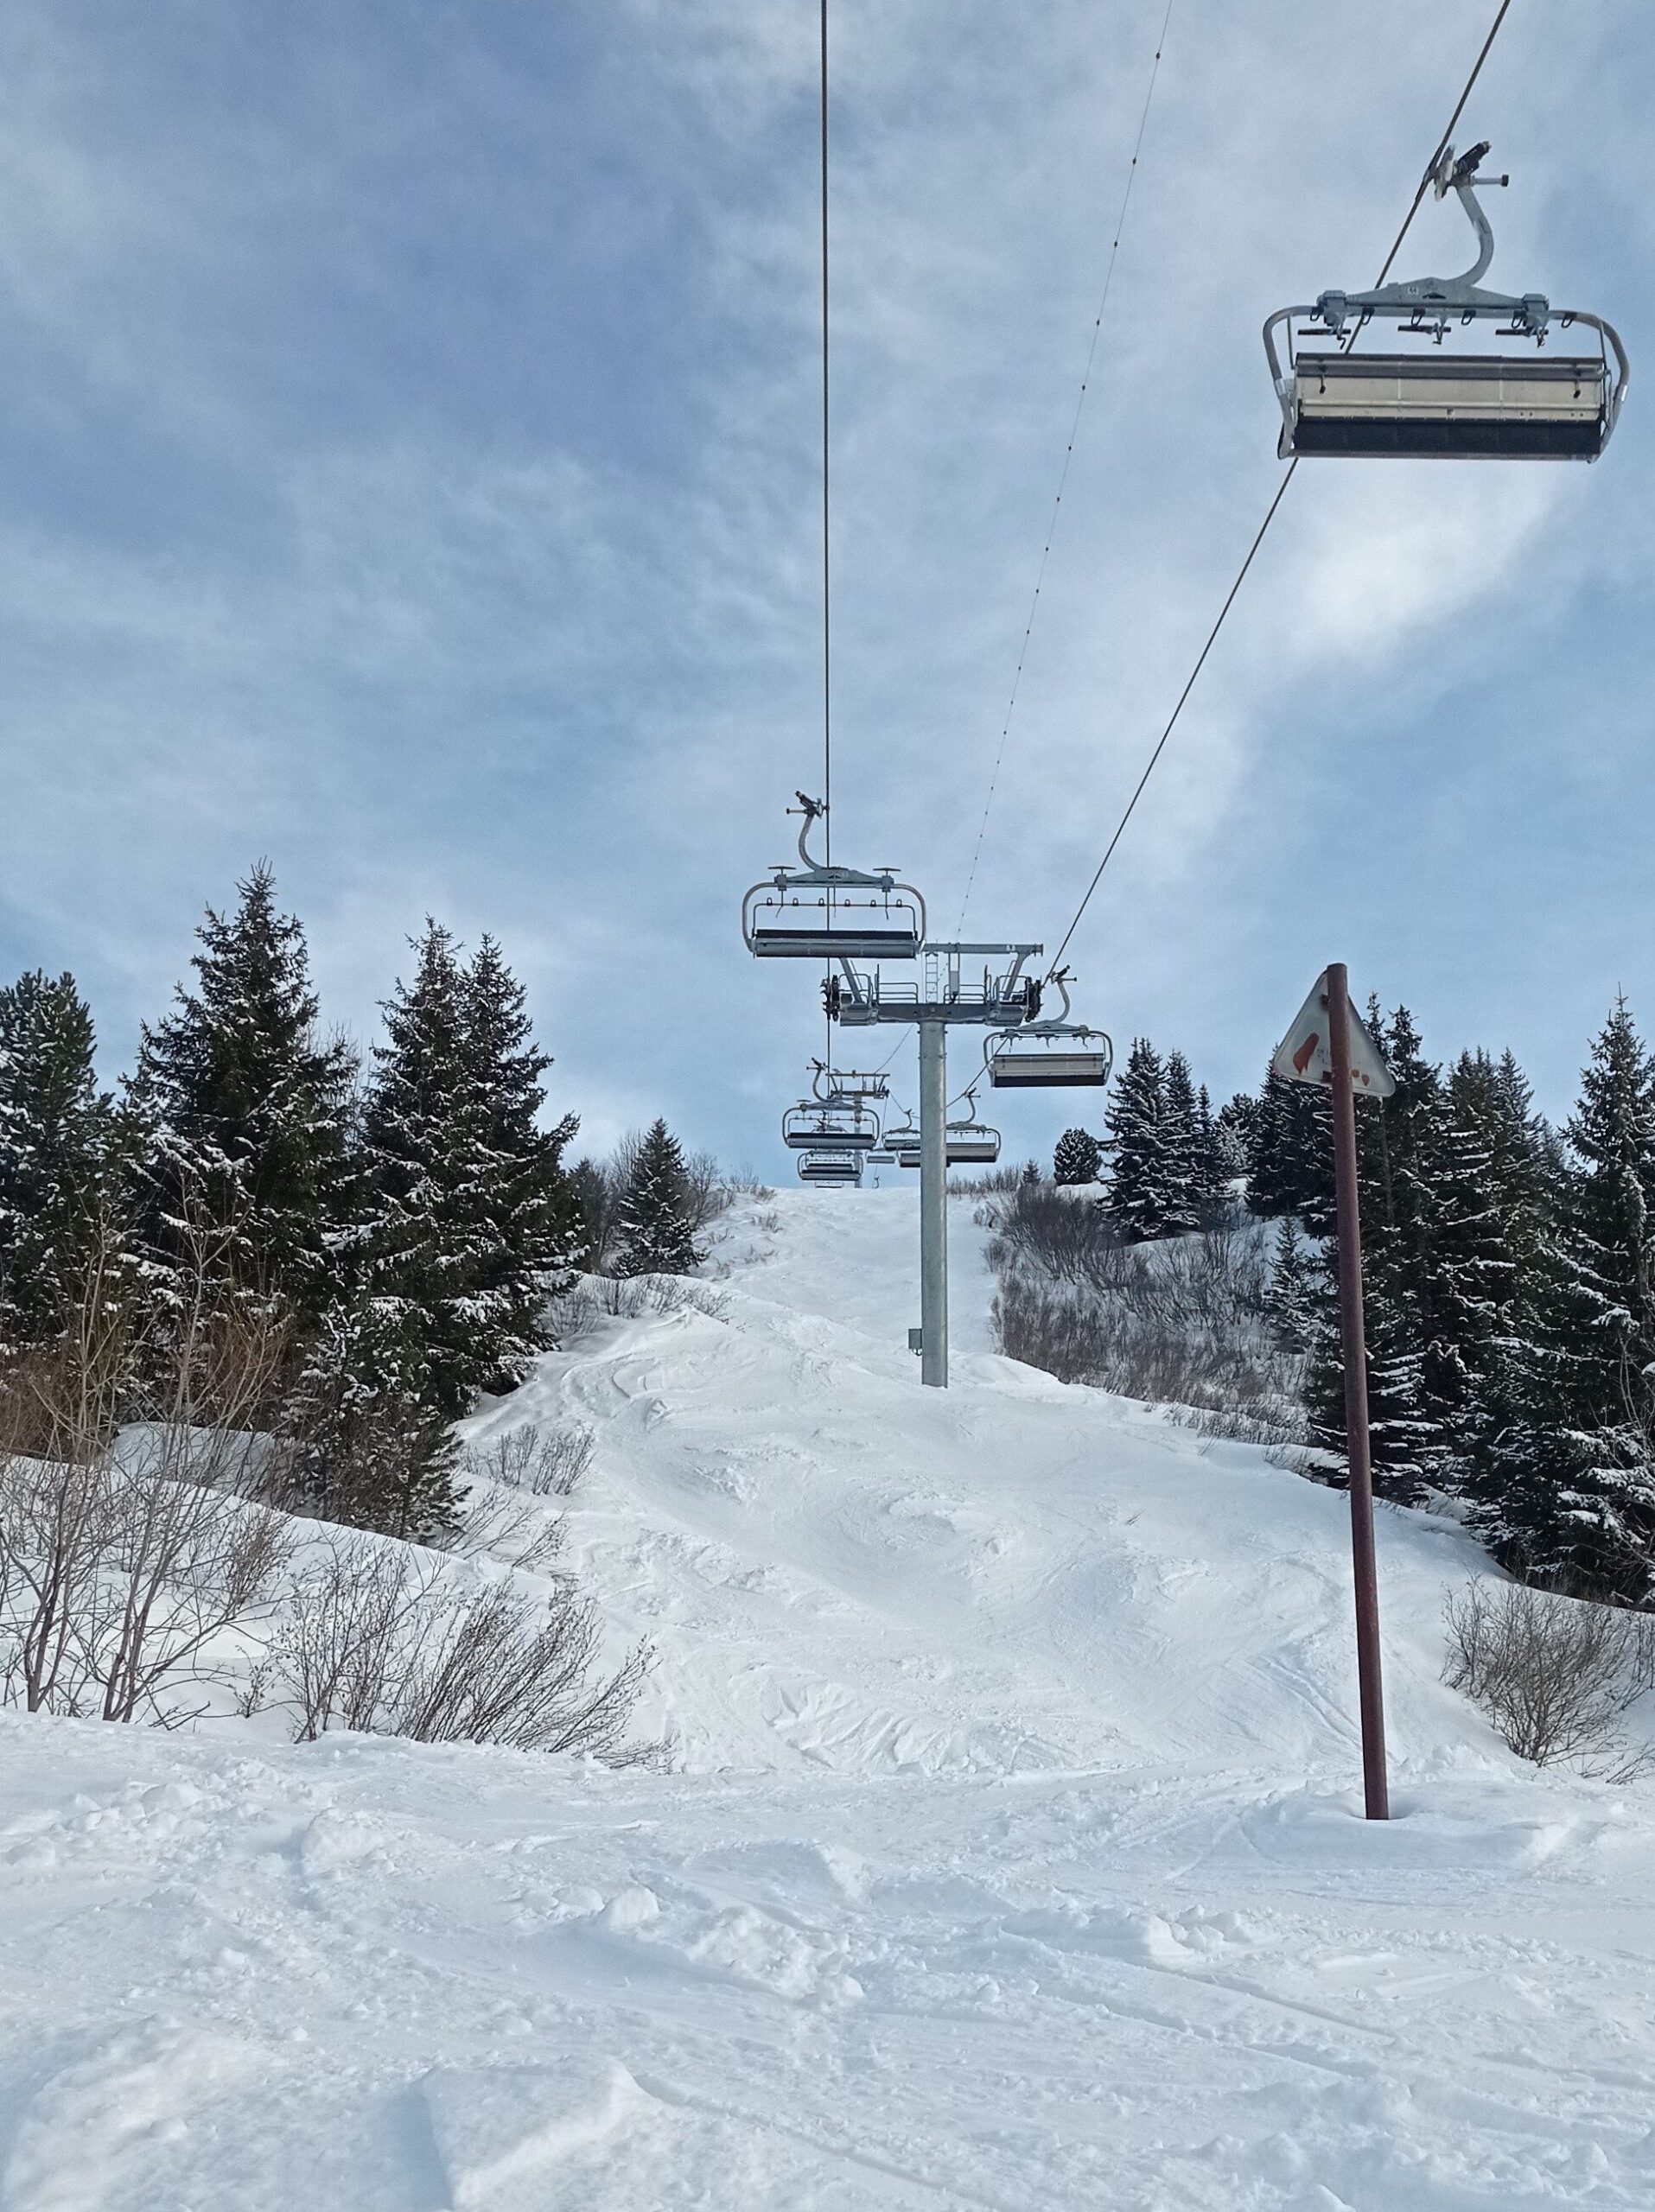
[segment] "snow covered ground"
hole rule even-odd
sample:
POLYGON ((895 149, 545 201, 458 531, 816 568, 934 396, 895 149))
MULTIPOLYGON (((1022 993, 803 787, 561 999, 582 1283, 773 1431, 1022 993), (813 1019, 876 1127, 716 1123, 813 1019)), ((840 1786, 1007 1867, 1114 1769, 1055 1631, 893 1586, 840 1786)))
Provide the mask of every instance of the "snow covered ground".
POLYGON ((955 1388, 927 1394, 904 1346, 914 1281, 913 1192, 790 1192, 737 1218, 718 1257, 723 1309, 604 1324, 476 1426, 576 1417, 598 1432, 595 1467, 572 1515, 573 1554, 622 1640, 646 1632, 659 1657, 640 1726, 672 1746, 665 1774, 348 1737, 287 1748, 264 1725, 223 1721, 189 1737, 8 1717, 0 1726, 0 2207, 6 2212, 456 2212, 1112 2208, 1454 2212, 1545 2205, 1655 2208, 1655 1784, 1617 1789, 1520 1768, 1440 1681, 1442 1593, 1479 1564, 1448 1524, 1385 1513, 1380 1534, 1397 1818, 1384 1827, 1359 1819, 1344 1503, 1240 1446, 1211 1443, 1128 1402, 1063 1387, 992 1355, 981 1234, 955 1206, 955 1388))

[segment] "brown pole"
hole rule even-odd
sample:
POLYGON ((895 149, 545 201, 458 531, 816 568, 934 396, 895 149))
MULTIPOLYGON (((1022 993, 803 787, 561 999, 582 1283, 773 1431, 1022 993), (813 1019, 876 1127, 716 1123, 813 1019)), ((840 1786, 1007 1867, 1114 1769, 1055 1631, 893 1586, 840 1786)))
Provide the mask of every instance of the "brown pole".
POLYGON ((1348 986, 1346 965, 1336 963, 1327 969, 1340 1306, 1351 1509, 1358 1670, 1366 1817, 1384 1820, 1389 1816, 1369 1423, 1353 1087, 1351 1069, 1348 986))

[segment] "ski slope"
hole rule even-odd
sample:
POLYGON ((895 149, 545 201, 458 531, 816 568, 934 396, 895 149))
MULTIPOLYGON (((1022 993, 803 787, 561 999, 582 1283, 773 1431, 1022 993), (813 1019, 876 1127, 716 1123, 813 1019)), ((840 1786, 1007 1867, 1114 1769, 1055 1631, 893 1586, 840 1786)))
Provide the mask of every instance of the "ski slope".
POLYGON ((1209 1442, 1140 1406, 1060 1385, 992 1353, 981 1232, 954 1206, 954 1388, 924 1393, 905 1345, 916 1268, 912 1192, 792 1192, 744 1210, 713 1260, 719 1304, 597 1327, 473 1426, 580 1419, 599 1439, 571 1548, 620 1643, 646 1634, 659 1657, 639 1729, 671 1746, 672 1770, 608 1772, 577 1763, 342 1737, 297 1749, 236 1720, 185 1735, 0 1718, 0 2212, 651 2212, 655 2206, 823 2212, 1215 2207, 1227 2212, 1455 2212, 1533 2206, 1655 2207, 1655 1785, 1616 1788, 1519 1767, 1439 1680, 1442 1592, 1482 1567, 1461 1532, 1423 1516, 1384 1513, 1379 1533, 1397 1819, 1359 1820, 1344 1502, 1238 1446, 1209 1442))

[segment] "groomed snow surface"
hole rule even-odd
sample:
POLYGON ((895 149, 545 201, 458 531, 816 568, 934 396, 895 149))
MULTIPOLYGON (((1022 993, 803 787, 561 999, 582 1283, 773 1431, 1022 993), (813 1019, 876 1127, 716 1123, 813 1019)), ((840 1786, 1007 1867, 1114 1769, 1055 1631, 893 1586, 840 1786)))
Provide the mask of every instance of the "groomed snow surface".
POLYGON ((955 1203, 953 1389, 926 1393, 904 1345, 916 1281, 914 1195, 903 1192, 787 1193, 735 1217, 718 1257, 725 1310, 606 1323, 475 1426, 577 1419, 597 1431, 595 1466, 573 1510, 574 1558, 623 1641, 646 1633, 659 1656, 639 1729, 671 1745, 673 1770, 611 1772, 568 1761, 347 1737, 288 1748, 264 1724, 220 1720, 190 1736, 7 1717, 0 1803, 0 2205, 5 2212, 601 2212, 1123 2208, 1451 2212, 1537 2206, 1655 2207, 1655 1785, 1616 1788, 1520 1767, 1439 1679, 1442 1592, 1482 1567, 1460 1532, 1424 1516, 1383 1513, 1380 1536, 1396 1819, 1359 1819, 1344 1499, 1129 1402, 1059 1384, 990 1352, 982 1234, 955 1203))

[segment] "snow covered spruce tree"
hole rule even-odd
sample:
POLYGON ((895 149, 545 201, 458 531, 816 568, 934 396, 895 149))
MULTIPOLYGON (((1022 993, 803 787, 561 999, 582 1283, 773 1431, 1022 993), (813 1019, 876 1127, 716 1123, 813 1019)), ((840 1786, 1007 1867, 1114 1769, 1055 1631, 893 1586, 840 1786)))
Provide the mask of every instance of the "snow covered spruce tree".
POLYGON ((1231 1124, 1250 1145, 1246 1164, 1248 1207, 1257 1217, 1271 1219, 1295 1214, 1313 1236, 1330 1234, 1333 1215, 1331 1122, 1327 1097, 1320 1091, 1302 1083, 1285 1081, 1269 1069, 1253 1114, 1244 1117, 1231 1103, 1231 1124))
POLYGON ((1162 1155, 1166 1204, 1161 1234, 1169 1236, 1190 1232, 1200 1226, 1209 1210, 1211 1127, 1203 1128, 1190 1065, 1183 1052, 1174 1050, 1166 1058, 1162 1099, 1162 1155))
MULTIPOLYGON (((1357 1126, 1372 1452, 1376 1490, 1396 1503, 1418 1503, 1429 1487, 1448 1479, 1448 1441, 1432 1381, 1432 1362, 1439 1351, 1432 1299, 1441 1088, 1439 1073, 1423 1058, 1417 1031, 1406 1007, 1398 1007, 1388 1027, 1371 1006, 1367 1020, 1397 1084, 1392 1096, 1358 1106, 1357 1126)), ((1319 1321, 1313 1333, 1307 1390, 1314 1439, 1342 1456, 1346 1449, 1341 1347, 1334 1310, 1337 1275, 1335 1236, 1324 1269, 1319 1321)))
POLYGON ((344 1272, 338 1297, 306 1345, 283 1411, 283 1464, 290 1497, 277 1499, 322 1517, 412 1541, 428 1541, 449 1534, 456 1524, 460 1500, 455 1480, 460 1450, 446 1411, 431 1402, 437 1395, 415 1311, 404 1300, 377 1287, 372 1252, 357 1250, 344 1272))
POLYGON ((1196 1156, 1197 1166, 1196 1194, 1201 1224, 1211 1226, 1227 1214, 1231 1206, 1231 1185, 1244 1171, 1234 1156, 1233 1147, 1213 1111, 1207 1087, 1204 1084, 1198 1090, 1195 1103, 1196 1156))
POLYGON ((277 911, 272 871, 262 861, 239 886, 240 905, 226 917, 209 909, 199 934, 195 988, 178 986, 175 1011, 143 1031, 125 1103, 136 1129, 131 1205, 136 1233, 152 1288, 165 1298, 168 1282, 185 1267, 192 1240, 208 1233, 226 1267, 247 1289, 278 1297, 308 1325, 328 1303, 330 1243, 342 1211, 354 1062, 347 1046, 320 1036, 303 933, 297 920, 277 911))
POLYGON ((1505 1561, 1531 1580, 1640 1604, 1655 1598, 1655 1070, 1622 997, 1592 1048, 1576 1110, 1565 1131, 1570 1156, 1558 1189, 1555 1225, 1542 1236, 1532 1287, 1521 1302, 1475 1486, 1481 1528, 1505 1561))
POLYGON ((96 1085, 92 1017, 69 974, 52 978, 36 970, 0 991, 0 1347, 10 1351, 56 1342, 80 1288, 111 1204, 115 1122, 111 1098, 96 1085))
POLYGON ((482 1387, 497 1391, 517 1387, 535 1355, 551 1345, 546 1318, 547 1301, 570 1287, 586 1248, 579 1200, 563 1163, 565 1150, 579 1129, 578 1116, 570 1113, 548 1127, 539 1122, 546 1095, 543 1079, 553 1062, 535 1043, 524 988, 508 969, 496 940, 485 933, 467 973, 465 1037, 483 1106, 485 1145, 491 1162, 488 1220, 493 1233, 483 1254, 480 1286, 495 1346, 495 1373, 482 1387))
POLYGON ((620 1249, 615 1268, 619 1274, 687 1274, 698 1265, 703 1255, 697 1249, 685 1206, 685 1169, 682 1149, 659 1118, 636 1144, 620 1211, 620 1249))
POLYGON ((1111 1146, 1111 1176, 1103 1205, 1111 1224, 1128 1242, 1149 1241, 1165 1235, 1171 1202, 1167 1141, 1165 1074, 1160 1057, 1146 1039, 1134 1039, 1105 1112, 1111 1146))
POLYGON ((1544 1219, 1545 1175, 1529 1110, 1527 1089, 1509 1055, 1499 1069, 1486 1052, 1463 1052, 1451 1069, 1442 1090, 1433 1193, 1434 1224, 1428 1263, 1427 1304, 1432 1330, 1425 1364, 1426 1395, 1441 1437, 1449 1487, 1467 1486, 1486 1433, 1499 1370, 1512 1347, 1514 1315, 1532 1273, 1544 1219))
POLYGON ((521 1382, 534 1355, 550 1345, 546 1303, 568 1286, 581 1246, 575 1200, 561 1159, 576 1125, 571 1116, 547 1129, 538 1123, 549 1058, 534 1046, 521 989, 490 938, 467 967, 450 933, 433 921, 417 943, 415 976, 385 1004, 387 1042, 375 1048, 363 1124, 373 1194, 366 1236, 365 1287, 381 1315, 370 1336, 382 1344, 387 1330, 407 1348, 419 1402, 453 1419, 465 1413, 479 1391, 506 1391, 521 1382))
POLYGON ((1053 1173, 1054 1184, 1068 1186, 1093 1184, 1099 1179, 1103 1151, 1097 1138, 1084 1128, 1076 1127, 1066 1130, 1060 1137, 1054 1148, 1053 1173))
POLYGON ((1266 1304, 1272 1332, 1283 1350, 1299 1356, 1308 1351, 1315 1337, 1323 1296, 1321 1249, 1304 1236, 1293 1216, 1283 1217, 1276 1230, 1266 1304))
POLYGON ((1219 1110, 1214 1119, 1213 1151, 1215 1170, 1226 1186, 1247 1176, 1254 1156, 1261 1102, 1248 1093, 1237 1093, 1219 1110))

